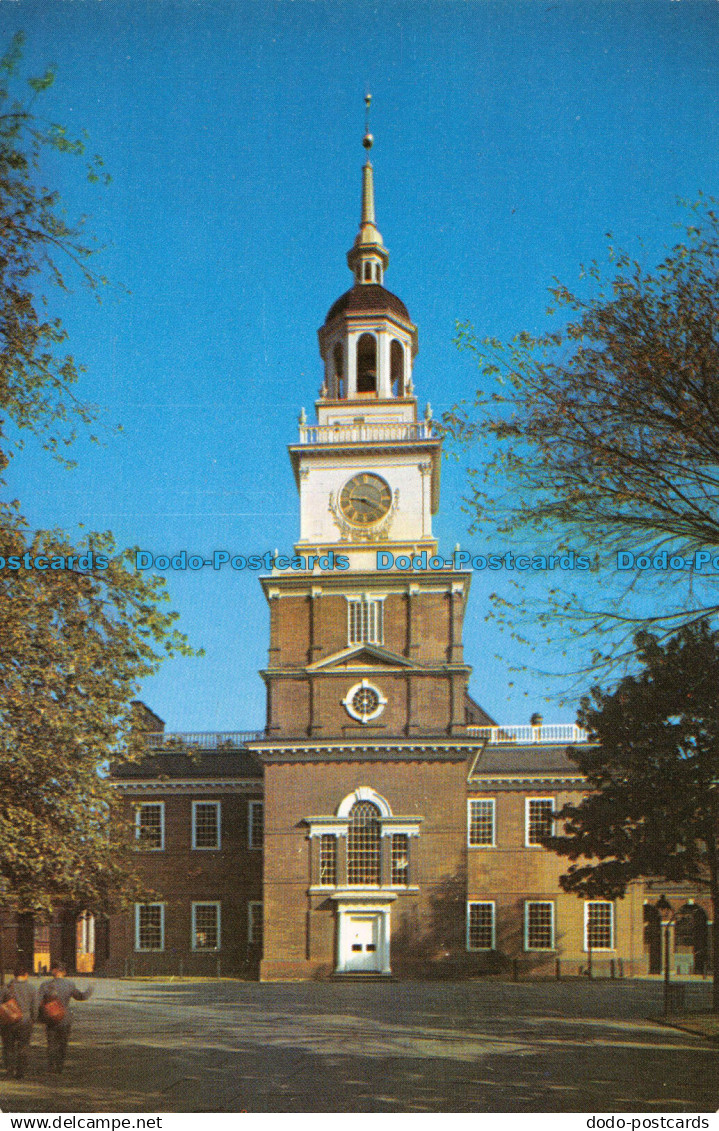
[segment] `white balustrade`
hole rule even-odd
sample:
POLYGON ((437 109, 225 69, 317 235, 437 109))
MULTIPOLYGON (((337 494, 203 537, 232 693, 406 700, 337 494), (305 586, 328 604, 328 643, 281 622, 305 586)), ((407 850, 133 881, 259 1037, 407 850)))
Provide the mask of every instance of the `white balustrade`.
POLYGON ((146 746, 151 749, 190 747, 206 750, 217 750, 243 746, 246 742, 259 740, 265 737, 265 733, 260 730, 250 732, 153 732, 145 735, 146 746))
POLYGON ((432 421, 423 421, 418 423, 391 422, 372 424, 341 424, 309 425, 299 422, 299 444, 361 443, 389 441, 412 441, 436 439, 432 421))
POLYGON ((487 739, 490 745, 499 744, 566 743, 571 744, 586 743, 588 739, 587 731, 574 724, 552 724, 536 726, 529 724, 520 725, 482 726, 468 726, 468 734, 474 737, 487 739))

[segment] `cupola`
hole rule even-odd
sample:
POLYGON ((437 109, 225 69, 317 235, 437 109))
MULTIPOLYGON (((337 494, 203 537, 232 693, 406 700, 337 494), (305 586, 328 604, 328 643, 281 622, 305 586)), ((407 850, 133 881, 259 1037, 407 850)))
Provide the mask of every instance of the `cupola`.
MULTIPOLYGON (((369 154, 362 170, 362 197, 360 227, 354 243, 347 255, 347 261, 354 278, 354 285, 333 304, 319 333, 320 351, 326 368, 322 396, 332 400, 355 401, 403 399, 413 397, 412 364, 417 352, 417 331, 403 302, 383 286, 383 279, 390 258, 376 224, 373 173, 369 153, 374 141, 367 122, 363 145, 369 154)), ((365 100, 368 114, 372 96, 368 94, 365 100)))

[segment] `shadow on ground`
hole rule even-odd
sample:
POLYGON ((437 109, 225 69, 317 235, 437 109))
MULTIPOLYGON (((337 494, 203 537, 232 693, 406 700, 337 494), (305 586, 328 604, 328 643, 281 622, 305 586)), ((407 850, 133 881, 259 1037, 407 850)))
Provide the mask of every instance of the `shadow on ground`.
MULTIPOLYGON (((682 1112, 715 1111, 719 1105, 717 1045, 658 1024, 660 987, 649 982, 513 984, 492 982, 364 984, 134 983, 101 981, 92 1002, 77 1007, 71 1058, 60 1080, 45 1074, 41 1032, 35 1035, 29 1076, 24 1082, 3 1081, 1 1106, 5 1111, 121 1112, 558 1112, 589 1111, 682 1112)), ((698 1005, 708 1005, 708 987, 691 987, 698 1005)))

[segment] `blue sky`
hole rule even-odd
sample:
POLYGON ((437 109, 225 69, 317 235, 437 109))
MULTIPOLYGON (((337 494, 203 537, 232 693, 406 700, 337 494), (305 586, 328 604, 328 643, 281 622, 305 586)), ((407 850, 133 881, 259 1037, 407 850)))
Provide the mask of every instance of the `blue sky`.
MULTIPOLYGON (((59 160, 47 171, 72 211, 90 213, 89 227, 106 246, 97 264, 118 286, 99 309, 78 291, 61 305, 72 350, 87 367, 81 391, 125 431, 107 431, 104 447, 78 444, 76 471, 61 471, 29 444, 8 477, 33 525, 112 529, 121 545, 137 544, 153 552, 287 549, 298 536, 297 498, 286 452, 302 405, 310 411, 322 378, 315 334, 331 304, 352 282, 344 260, 359 220, 364 93, 371 88, 378 224, 392 256, 386 285, 404 299, 420 332, 414 386, 437 414, 474 389, 472 363, 452 346, 455 320, 472 319, 480 332, 506 338, 520 329, 541 330, 552 276, 574 286, 581 263, 604 254, 606 231, 649 266, 676 237, 677 198, 716 192, 719 155, 719 4, 712 0, 622 0, 558 2, 292 0, 176 3, 163 0, 20 0, 0 5, 0 31, 7 42, 18 28, 27 34, 27 74, 55 62, 59 77, 43 108, 73 131, 86 128, 113 177, 108 188, 89 186, 73 162, 59 160)), ((206 656, 169 662, 142 693, 173 730, 245 729, 262 726, 268 617, 255 573, 167 574, 181 626, 206 656)), ((561 686, 532 672, 510 675, 508 663, 560 669, 563 661, 552 652, 528 654, 486 619, 488 594, 505 580, 475 573, 465 635, 474 696, 501 721, 522 722, 538 707, 548 719, 572 719, 572 707, 543 702, 561 686)), ((443 547, 485 545, 467 536, 462 465, 448 459, 443 468, 442 507, 435 528, 443 547)))

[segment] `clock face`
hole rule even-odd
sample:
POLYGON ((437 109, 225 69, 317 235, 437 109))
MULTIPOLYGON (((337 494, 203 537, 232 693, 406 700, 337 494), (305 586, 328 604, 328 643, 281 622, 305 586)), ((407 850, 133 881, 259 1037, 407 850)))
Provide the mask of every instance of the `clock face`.
POLYGON ((365 526, 378 522, 388 513, 392 504, 392 494, 389 486, 383 478, 370 473, 361 473, 350 479, 342 489, 339 500, 340 508, 347 521, 354 525, 365 526))

